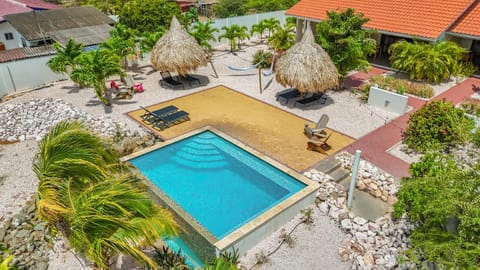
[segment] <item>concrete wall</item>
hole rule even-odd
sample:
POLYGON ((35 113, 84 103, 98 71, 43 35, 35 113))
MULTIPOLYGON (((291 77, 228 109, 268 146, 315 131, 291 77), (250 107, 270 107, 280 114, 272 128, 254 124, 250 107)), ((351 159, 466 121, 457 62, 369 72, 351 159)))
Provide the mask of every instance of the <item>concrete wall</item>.
POLYGON ((13 49, 22 47, 21 42, 21 36, 7 21, 0 23, 0 42, 2 42, 5 46, 7 50, 9 49, 13 49), (6 40, 5 35, 7 33, 12 33, 13 35, 13 39, 11 40, 6 40))
POLYGON ((472 45, 473 40, 471 39, 464 38, 456 36, 446 35, 446 38, 444 39, 455 42, 460 46, 468 50, 470 50, 472 45))
POLYGON ((59 80, 66 79, 67 75, 53 73, 46 64, 54 55, 46 56, 24 59, 23 60, 0 63, 0 96, 13 93, 19 91, 37 88, 59 80))
POLYGON ((368 104, 385 109, 385 110, 400 114, 402 114, 407 110, 408 96, 402 95, 381 89, 377 87, 371 87, 369 94, 368 104))

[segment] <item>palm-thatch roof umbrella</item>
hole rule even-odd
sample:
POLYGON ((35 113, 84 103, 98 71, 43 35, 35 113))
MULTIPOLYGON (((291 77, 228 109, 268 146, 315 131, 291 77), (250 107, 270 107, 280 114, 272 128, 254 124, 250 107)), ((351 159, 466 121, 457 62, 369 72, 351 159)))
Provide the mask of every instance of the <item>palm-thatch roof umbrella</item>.
POLYGON ((160 71, 175 71, 180 75, 186 75, 190 70, 194 70, 198 67, 207 64, 206 55, 205 51, 191 35, 186 32, 184 28, 174 15, 171 22, 170 28, 157 42, 151 52, 151 61, 154 68, 160 71))
POLYGON ((314 36, 309 26, 303 35, 301 41, 291 47, 277 60, 276 66, 276 80, 286 87, 292 87, 297 88, 301 93, 314 92, 312 93, 324 92, 328 89, 336 88, 338 85, 338 72, 334 64, 329 56, 321 46, 315 43, 314 36))

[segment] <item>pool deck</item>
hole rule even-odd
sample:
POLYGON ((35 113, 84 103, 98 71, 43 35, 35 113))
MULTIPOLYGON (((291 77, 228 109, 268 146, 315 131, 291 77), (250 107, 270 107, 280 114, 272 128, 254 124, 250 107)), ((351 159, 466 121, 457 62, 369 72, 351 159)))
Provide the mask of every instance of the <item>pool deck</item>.
MULTIPOLYGON (((140 116, 145 112, 141 109, 130 112, 127 114, 136 121, 144 125, 163 138, 168 140, 197 129, 209 125, 237 139, 253 148, 298 172, 302 172, 317 162, 328 156, 317 152, 306 150, 308 138, 303 133, 303 128, 306 123, 315 124, 310 121, 224 86, 219 86, 147 107, 150 111, 170 105, 174 105, 180 109, 188 112, 191 120, 176 125, 162 131, 155 130, 141 121, 140 116)), ((330 155, 352 143, 355 139, 335 131, 327 130, 333 133, 328 141, 331 149, 325 152, 330 155)))

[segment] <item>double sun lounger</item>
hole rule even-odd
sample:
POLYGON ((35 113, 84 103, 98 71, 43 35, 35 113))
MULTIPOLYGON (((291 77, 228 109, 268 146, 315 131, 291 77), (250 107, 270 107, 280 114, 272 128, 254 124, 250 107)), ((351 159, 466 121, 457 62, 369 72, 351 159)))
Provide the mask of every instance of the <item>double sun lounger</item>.
POLYGON ((139 117, 145 122, 149 124, 156 129, 163 130, 169 127, 180 123, 186 121, 190 120, 189 115, 187 112, 180 110, 174 105, 171 105, 154 111, 150 111, 142 106, 140 107, 146 112, 139 117))
POLYGON ((199 85, 201 85, 201 83, 199 79, 194 77, 187 74, 183 76, 179 76, 181 79, 181 81, 179 80, 174 79, 168 71, 164 71, 166 72, 160 72, 161 78, 162 76, 161 84, 165 86, 169 87, 173 89, 181 88, 185 89, 185 87, 182 81, 187 83, 191 86, 195 83, 199 85))
MULTIPOLYGON (((323 96, 325 95, 322 93, 315 93, 310 96, 299 99, 295 101, 294 107, 296 107, 303 108, 316 103, 325 104, 327 98, 323 96)), ((292 89, 288 91, 277 95, 277 99, 281 104, 285 105, 290 101, 288 100, 295 99, 301 97, 301 92, 297 89, 292 89)))

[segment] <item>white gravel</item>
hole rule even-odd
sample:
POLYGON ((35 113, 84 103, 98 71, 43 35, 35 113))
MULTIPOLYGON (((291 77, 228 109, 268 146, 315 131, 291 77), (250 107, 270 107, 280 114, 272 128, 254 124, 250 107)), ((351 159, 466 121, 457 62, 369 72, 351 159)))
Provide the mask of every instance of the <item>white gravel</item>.
MULTIPOLYGON (((56 83, 50 87, 24 93, 4 103, 17 103, 29 101, 34 98, 45 98, 62 99, 83 111, 96 116, 106 116, 116 122, 125 123, 127 129, 144 132, 142 127, 124 114, 143 106, 147 106, 203 90, 221 84, 308 119, 316 122, 322 113, 326 113, 330 116, 329 127, 354 138, 358 138, 394 119, 398 115, 360 103, 351 91, 327 91, 328 100, 326 104, 312 107, 304 110, 282 105, 276 101, 275 94, 285 88, 276 82, 273 76, 263 77, 263 86, 269 85, 260 95, 256 70, 241 72, 229 70, 224 64, 240 67, 250 65, 251 57, 258 49, 266 47, 263 45, 243 46, 243 50, 236 55, 227 52, 226 46, 220 47, 213 59, 219 78, 212 77, 213 72, 210 66, 199 68, 193 75, 199 76, 206 85, 191 89, 174 91, 159 86, 160 77, 158 72, 154 72, 146 60, 140 63, 141 72, 133 76, 137 82, 142 82, 146 92, 136 95, 130 100, 116 100, 111 107, 105 107, 98 101, 92 89, 79 89, 69 80, 56 83)), ((315 225, 309 230, 301 226, 293 235, 296 244, 291 248, 285 245, 271 257, 270 263, 264 265, 259 269, 349 269, 349 263, 341 262, 337 251, 341 242, 345 239, 345 235, 328 217, 320 215, 315 209, 315 225)), ((0 145, 0 175, 2 179, 0 198, 0 218, 14 215, 22 208, 26 201, 34 195, 38 182, 31 168, 33 155, 36 151, 36 141, 27 140, 23 142, 7 145, 0 145)), ((49 269, 85 269, 67 248, 58 248, 51 257, 49 269)), ((275 235, 256 246, 241 262, 247 264, 254 264, 255 253, 271 247, 278 239, 275 235)))

